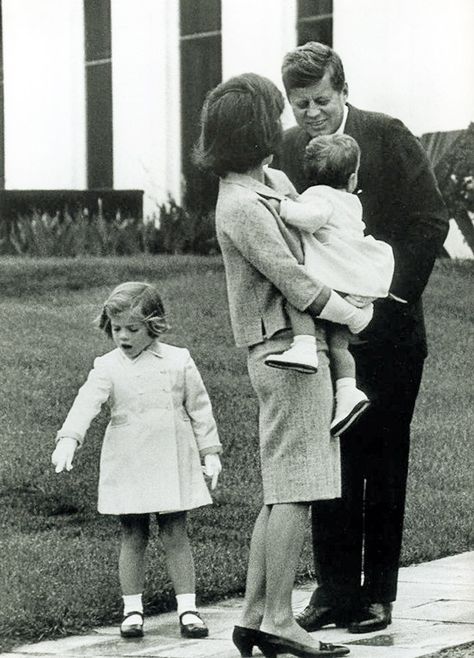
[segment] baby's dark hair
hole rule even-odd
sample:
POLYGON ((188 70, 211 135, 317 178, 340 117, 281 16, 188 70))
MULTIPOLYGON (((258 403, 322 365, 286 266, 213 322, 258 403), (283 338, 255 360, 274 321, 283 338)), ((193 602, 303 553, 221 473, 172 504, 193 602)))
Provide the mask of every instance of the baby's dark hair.
POLYGON ((357 171, 360 159, 360 149, 358 143, 351 136, 344 134, 334 134, 332 135, 323 135, 313 138, 306 146, 303 165, 306 177, 311 185, 326 185, 338 189, 346 188, 351 174, 357 171))
POLYGON ((98 327, 104 331, 108 337, 112 338, 111 320, 113 316, 125 311, 130 312, 131 316, 138 321, 144 323, 147 327, 149 335, 157 337, 166 331, 169 327, 166 319, 164 306, 160 295, 155 287, 145 282, 125 282, 115 288, 104 303, 101 313, 96 320, 98 327))

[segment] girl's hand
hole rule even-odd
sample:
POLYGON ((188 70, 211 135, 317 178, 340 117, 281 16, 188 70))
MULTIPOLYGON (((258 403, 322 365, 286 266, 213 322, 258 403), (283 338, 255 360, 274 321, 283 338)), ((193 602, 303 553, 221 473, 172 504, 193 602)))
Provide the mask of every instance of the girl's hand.
POLYGON ((203 469, 205 476, 211 478, 211 490, 215 489, 217 485, 219 475, 222 469, 221 461, 218 454, 207 454, 204 458, 204 465, 203 469))
POLYGON ((53 465, 56 467, 54 472, 59 473, 65 470, 70 471, 72 468, 72 462, 78 443, 76 439, 67 437, 63 437, 58 442, 55 449, 52 454, 51 460, 53 465))

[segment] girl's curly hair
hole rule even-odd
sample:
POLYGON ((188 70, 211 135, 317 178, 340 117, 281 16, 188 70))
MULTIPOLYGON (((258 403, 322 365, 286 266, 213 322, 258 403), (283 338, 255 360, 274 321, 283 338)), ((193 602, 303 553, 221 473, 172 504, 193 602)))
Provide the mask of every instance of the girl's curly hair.
POLYGON ((125 311, 130 312, 131 316, 138 321, 146 324, 149 335, 157 337, 169 329, 162 300, 156 288, 150 284, 143 282, 125 282, 115 288, 104 303, 101 313, 96 319, 96 323, 100 329, 104 331, 108 337, 112 338, 111 320, 113 316, 125 311))

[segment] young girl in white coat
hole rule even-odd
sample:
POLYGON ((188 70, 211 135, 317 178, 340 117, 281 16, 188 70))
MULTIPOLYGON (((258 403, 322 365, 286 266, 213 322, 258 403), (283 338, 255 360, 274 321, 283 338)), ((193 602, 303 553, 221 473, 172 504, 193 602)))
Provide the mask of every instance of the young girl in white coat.
POLYGON ((186 528, 186 511, 212 503, 203 474, 211 478, 211 489, 215 488, 221 468, 220 457, 221 447, 209 398, 198 370, 187 349, 161 343, 159 337, 168 328, 162 301, 156 289, 147 283, 127 282, 115 288, 105 303, 97 321, 99 326, 115 343, 115 349, 96 359, 87 379, 79 391, 62 427, 58 432, 52 459, 57 473, 71 470, 75 452, 82 444, 89 425, 105 401, 109 401, 112 416, 106 430, 101 454, 98 499, 99 513, 118 515, 122 528, 119 573, 124 605, 124 615, 120 630, 123 637, 142 637, 143 631, 144 556, 148 538, 150 513, 156 513, 166 557, 168 571, 175 590, 181 634, 192 638, 208 636, 208 629, 196 609, 194 564, 186 528))

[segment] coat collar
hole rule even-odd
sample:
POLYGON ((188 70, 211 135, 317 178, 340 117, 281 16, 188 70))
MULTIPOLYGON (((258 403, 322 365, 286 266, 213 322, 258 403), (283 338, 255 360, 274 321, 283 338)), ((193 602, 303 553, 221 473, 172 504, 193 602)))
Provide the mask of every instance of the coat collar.
POLYGON ((159 340, 155 339, 146 349, 145 351, 148 351, 160 358, 164 357, 162 346, 159 340))
POLYGON ((269 198, 273 198, 281 200, 285 197, 272 187, 272 178, 271 171, 264 167, 265 183, 262 183, 249 175, 235 172, 229 172, 225 177, 221 179, 221 182, 225 184, 233 184, 241 186, 253 191, 262 196, 269 198))

